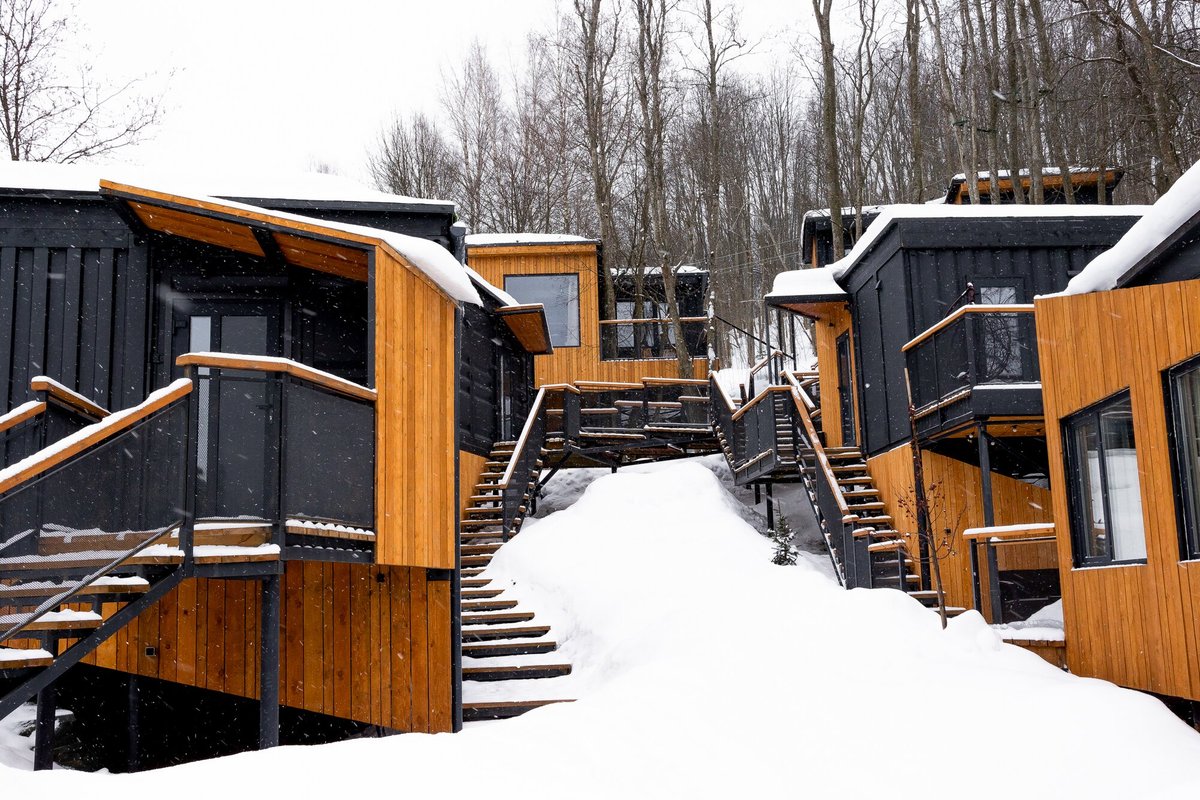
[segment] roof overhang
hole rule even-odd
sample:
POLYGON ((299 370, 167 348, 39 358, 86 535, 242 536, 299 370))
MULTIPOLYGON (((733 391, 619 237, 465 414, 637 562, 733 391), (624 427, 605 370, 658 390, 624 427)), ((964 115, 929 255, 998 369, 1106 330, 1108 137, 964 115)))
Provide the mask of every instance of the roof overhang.
POLYGON ((554 352, 542 303, 526 305, 508 306, 497 309, 496 314, 501 317, 525 350, 534 355, 547 355, 554 352))
POLYGON ((822 319, 838 312, 850 301, 846 294, 822 296, 766 296, 766 302, 769 307, 784 309, 813 319, 822 319))

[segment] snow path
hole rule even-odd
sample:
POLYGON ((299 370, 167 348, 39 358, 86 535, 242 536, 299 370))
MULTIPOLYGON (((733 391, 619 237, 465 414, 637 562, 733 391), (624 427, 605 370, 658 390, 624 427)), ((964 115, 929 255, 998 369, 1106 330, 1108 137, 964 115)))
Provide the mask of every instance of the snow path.
MULTIPOLYGON (((562 649, 554 655, 576 666, 570 677, 527 683, 522 693, 527 698, 574 697, 578 702, 539 709, 514 720, 473 725, 460 735, 417 735, 252 753, 132 776, 0 770, 6 796, 25 797, 89 793, 106 796, 239 797, 257 794, 268 779, 274 793, 319 797, 390 788, 412 796, 443 794, 469 772, 470 793, 488 797, 887 797, 1060 798, 1197 797, 1200 738, 1151 697, 1059 672, 1036 656, 1003 643, 974 613, 961 616, 942 632, 935 615, 895 590, 845 591, 812 566, 771 566, 771 543, 744 522, 740 505, 703 463, 683 462, 596 478, 571 507, 530 523, 495 558, 488 573, 553 629, 562 649)), ((479 692, 501 696, 516 688, 492 685, 479 692)))

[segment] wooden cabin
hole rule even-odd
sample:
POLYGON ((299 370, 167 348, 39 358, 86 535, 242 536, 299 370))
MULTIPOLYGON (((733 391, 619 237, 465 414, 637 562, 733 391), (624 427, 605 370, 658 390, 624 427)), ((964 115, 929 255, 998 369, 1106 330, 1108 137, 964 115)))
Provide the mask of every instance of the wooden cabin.
POLYGON ((673 341, 665 319, 667 312, 661 277, 647 272, 641 317, 634 317, 636 306, 630 270, 614 270, 615 318, 607 319, 602 261, 603 251, 601 242, 573 236, 526 234, 476 234, 466 237, 467 263, 490 283, 504 290, 520 303, 541 303, 545 308, 553 351, 535 357, 535 381, 538 386, 579 381, 630 383, 646 378, 701 378, 708 374, 708 320, 705 310, 706 272, 693 267, 681 267, 677 274, 677 292, 684 335, 693 358, 693 375, 680 376, 673 341))
POLYGON ((1060 290, 1087 262, 1119 240, 1144 209, 1124 207, 1008 207, 894 206, 886 209, 835 272, 825 267, 782 274, 767 303, 814 319, 818 367, 811 393, 819 399, 819 432, 832 459, 842 511, 825 514, 839 527, 841 516, 859 520, 850 527, 843 559, 852 585, 894 586, 929 600, 932 590, 932 559, 937 558, 950 607, 980 608, 991 621, 1019 620, 1058 596, 1056 552, 1052 540, 977 549, 964 535, 975 528, 1051 521, 1052 511, 1032 303, 1034 296, 1060 290), (918 526, 918 504, 922 491, 932 512, 927 522, 918 526), (924 480, 920 490, 915 479, 914 446, 920 450, 924 480), (876 563, 885 556, 889 568, 881 571, 876 563), (856 579, 851 565, 861 559, 856 579))
POLYGON ((1036 299, 1035 311, 1065 627, 1070 671, 1162 695, 1200 702, 1200 379, 1200 207, 1200 168, 1193 167, 1111 251, 1098 257, 1070 282, 1064 294, 1036 299))
MULTIPOLYGON (((154 710, 137 698, 190 688, 207 691, 170 701, 186 707, 224 697, 232 710, 249 700, 260 745, 278 743, 280 707, 297 719, 336 721, 342 733, 457 730, 463 719, 463 602, 460 515, 473 494, 504 492, 530 476, 488 479, 485 462, 520 428, 533 397, 532 353, 550 351, 541 307, 511 308, 511 297, 467 270, 452 254, 457 238, 453 205, 370 193, 313 200, 266 188, 239 201, 118 182, 48 180, 36 169, 18 184, 0 188, 0 343, 0 568, 0 717, 37 691, 40 736, 53 719, 55 681, 79 662, 110 689, 119 684, 132 730, 148 730, 154 710)), ((185 752, 147 754, 154 736, 132 737, 124 755, 130 768, 179 760, 185 752)), ((240 741, 230 722, 228 749, 240 741)))

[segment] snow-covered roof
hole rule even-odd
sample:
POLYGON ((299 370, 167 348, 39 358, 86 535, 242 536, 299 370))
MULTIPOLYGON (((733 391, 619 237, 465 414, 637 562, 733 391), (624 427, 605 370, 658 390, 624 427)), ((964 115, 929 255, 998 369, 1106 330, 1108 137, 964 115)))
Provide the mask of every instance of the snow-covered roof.
POLYGON ((100 179, 106 179, 137 186, 156 186, 167 184, 184 190, 190 195, 251 199, 282 199, 343 203, 454 206, 450 201, 421 199, 378 191, 341 176, 310 172, 228 171, 207 169, 202 172, 174 167, 111 166, 0 161, 0 188, 40 191, 96 192, 100 179))
POLYGON ((838 278, 842 277, 866 255, 886 230, 896 221, 912 219, 943 220, 970 219, 1070 219, 1144 215, 1151 207, 1138 205, 1011 205, 899 204, 884 207, 884 211, 871 224, 849 253, 842 259, 828 266, 838 278))
POLYGON ((468 247, 534 244, 555 244, 596 243, 597 240, 577 235, 550 233, 475 233, 466 236, 466 243, 468 247))
MULTIPOLYGON (((671 268, 672 272, 677 275, 688 274, 700 274, 707 273, 707 269, 703 267, 694 265, 680 265, 671 268)), ((647 265, 642 268, 642 273, 648 275, 660 275, 662 269, 660 265, 647 265)), ((614 275, 634 275, 634 268, 626 266, 613 268, 614 275)))
POLYGON ((1145 210, 1144 214, 1113 247, 1096 257, 1068 283, 1060 295, 1071 295, 1114 289, 1120 278, 1135 267, 1158 248, 1161 244, 1200 213, 1200 162, 1194 165, 1152 206, 1145 210))
POLYGON ((434 241, 374 228, 267 209, 239 202, 193 194, 174 187, 164 188, 156 185, 152 191, 131 186, 125 187, 134 192, 145 191, 163 194, 200 204, 209 204, 233 211, 239 211, 268 216, 279 221, 289 221, 374 239, 385 244, 402 256, 414 267, 426 275, 453 299, 478 305, 483 305, 466 269, 450 252, 434 241))
POLYGON ((833 298, 847 296, 845 290, 838 284, 833 270, 827 267, 793 270, 780 273, 775 278, 772 291, 765 296, 769 298, 789 298, 808 297, 826 300, 833 298))

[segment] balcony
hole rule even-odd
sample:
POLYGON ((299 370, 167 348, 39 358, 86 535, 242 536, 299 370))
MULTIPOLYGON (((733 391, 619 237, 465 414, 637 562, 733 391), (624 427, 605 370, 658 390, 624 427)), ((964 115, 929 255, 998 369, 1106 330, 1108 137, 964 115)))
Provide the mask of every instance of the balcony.
POLYGON ((1042 401, 1033 305, 971 305, 960 308, 903 346, 911 389, 916 431, 919 437, 932 437, 970 421, 990 417, 1036 417, 1042 415, 1042 401))
MULTIPOLYGON (((600 320, 602 360, 675 360, 674 334, 670 319, 618 319, 620 320, 600 320)), ((708 351, 707 330, 709 321, 707 317, 682 317, 680 322, 688 352, 694 358, 706 358, 708 351)))

